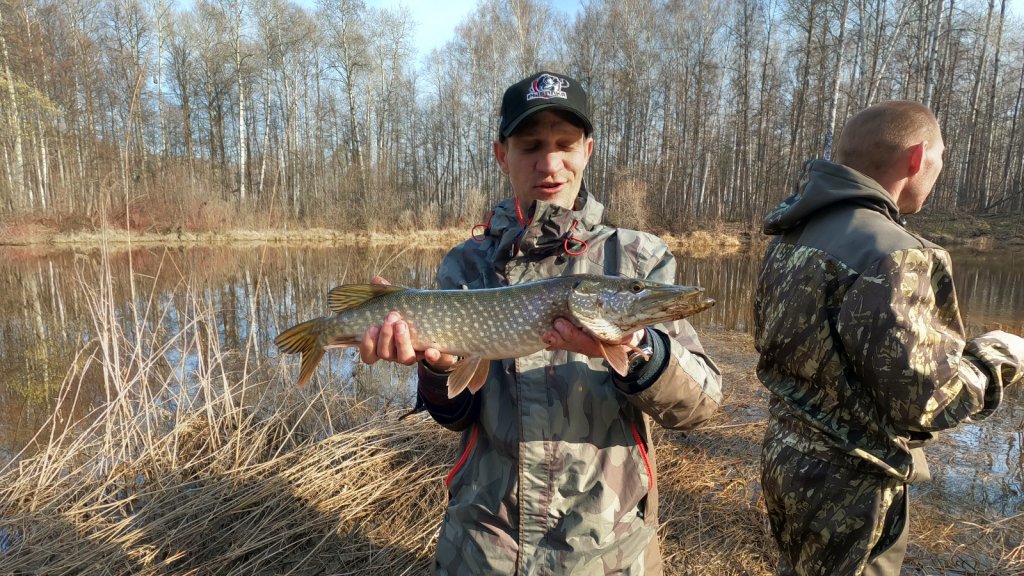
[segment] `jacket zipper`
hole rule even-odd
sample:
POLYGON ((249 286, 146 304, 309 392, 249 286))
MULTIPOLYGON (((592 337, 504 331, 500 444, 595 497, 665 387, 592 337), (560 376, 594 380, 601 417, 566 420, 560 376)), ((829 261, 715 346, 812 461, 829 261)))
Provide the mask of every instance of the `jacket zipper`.
POLYGON ((453 478, 465 463, 469 456, 475 444, 479 430, 478 426, 474 425, 470 438, 465 449, 460 458, 455 465, 450 471, 445 480, 445 485, 448 489, 453 478))
POLYGON ((650 464, 644 442, 634 422, 630 422, 630 427, 635 440, 648 475, 648 489, 649 491, 653 489, 654 478, 652 473, 650 464))

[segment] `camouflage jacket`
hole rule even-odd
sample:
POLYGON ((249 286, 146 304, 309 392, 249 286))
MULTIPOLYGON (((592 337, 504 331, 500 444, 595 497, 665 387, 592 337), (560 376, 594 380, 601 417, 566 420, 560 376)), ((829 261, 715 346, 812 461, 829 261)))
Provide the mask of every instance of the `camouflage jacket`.
MULTIPOLYGON (((685 320, 657 327, 666 345, 664 370, 646 390, 628 395, 616 386, 604 361, 564 351, 543 351, 521 358, 492 362, 487 383, 455 417, 427 405, 435 419, 450 429, 463 430, 462 455, 446 479, 450 498, 439 535, 434 571, 440 574, 478 575, 483 574, 661 574, 657 535, 657 489, 648 415, 664 427, 688 429, 712 416, 721 401, 721 376, 716 366, 706 357, 692 327, 685 320)), ((574 273, 615 274, 675 283, 675 261, 663 242, 649 234, 601 225, 603 206, 582 190, 574 211, 538 201, 530 224, 524 229, 518 222, 511 199, 497 205, 483 241, 468 240, 445 256, 438 273, 438 287, 472 289, 495 287, 574 273)), ((421 379, 439 377, 421 369, 421 379)))
POLYGON ((928 472, 923 460, 910 453, 934 432, 988 416, 1000 403, 1003 387, 1021 379, 1020 362, 997 339, 984 336, 966 339, 952 279, 949 254, 942 248, 902 228, 892 197, 875 181, 847 167, 822 160, 810 161, 797 192, 766 216, 764 233, 778 236, 767 249, 757 286, 754 305, 756 346, 760 354, 758 377, 773 394, 767 438, 833 463, 908 481, 928 472))

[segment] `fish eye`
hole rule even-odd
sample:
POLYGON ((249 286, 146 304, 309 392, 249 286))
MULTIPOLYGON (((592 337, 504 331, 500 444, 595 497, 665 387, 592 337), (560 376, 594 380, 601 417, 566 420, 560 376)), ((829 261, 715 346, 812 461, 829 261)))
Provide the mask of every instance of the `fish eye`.
POLYGON ((631 292, 635 293, 639 293, 643 291, 645 287, 643 283, 639 281, 635 281, 631 283, 629 288, 631 292))

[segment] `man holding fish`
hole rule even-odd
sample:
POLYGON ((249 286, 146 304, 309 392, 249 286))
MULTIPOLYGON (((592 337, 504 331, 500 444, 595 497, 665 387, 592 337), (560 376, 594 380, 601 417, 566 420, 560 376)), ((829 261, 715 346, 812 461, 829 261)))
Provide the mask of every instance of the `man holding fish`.
MULTIPOLYGON (((366 331, 359 353, 367 364, 381 359, 407 364, 419 362, 418 408, 427 410, 440 425, 463 433, 463 454, 446 479, 450 498, 440 531, 433 570, 439 574, 660 574, 662 570, 657 534, 657 484, 650 420, 672 429, 689 429, 710 418, 722 399, 720 371, 705 354, 691 325, 681 319, 596 338, 597 326, 560 317, 541 335, 546 348, 521 357, 496 360, 479 359, 471 367, 463 360, 458 368, 478 380, 476 393, 448 388, 458 358, 434 348, 416 349, 409 324, 395 311, 366 331)), ((492 146, 500 169, 508 176, 514 196, 496 205, 482 235, 455 247, 443 260, 437 275, 439 288, 481 290, 577 274, 615 275, 638 280, 623 290, 655 292, 655 283, 675 284, 675 262, 665 243, 651 234, 602 225, 603 207, 587 190, 582 179, 594 146, 586 93, 575 79, 543 71, 510 86, 503 96, 498 140, 492 146)), ((584 284, 581 280, 571 298, 585 298, 584 284)), ((675 319, 703 309, 697 307, 676 315, 675 319)))

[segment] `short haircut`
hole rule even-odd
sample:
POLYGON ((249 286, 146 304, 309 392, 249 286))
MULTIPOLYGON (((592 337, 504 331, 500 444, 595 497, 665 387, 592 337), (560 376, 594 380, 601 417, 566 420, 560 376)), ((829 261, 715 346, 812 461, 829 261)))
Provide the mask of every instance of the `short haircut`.
POLYGON ((887 101, 870 106, 851 117, 845 125, 836 145, 835 160, 870 177, 877 178, 885 174, 902 153, 911 146, 923 141, 936 142, 942 137, 936 118, 929 108, 917 102, 909 101, 887 101))

